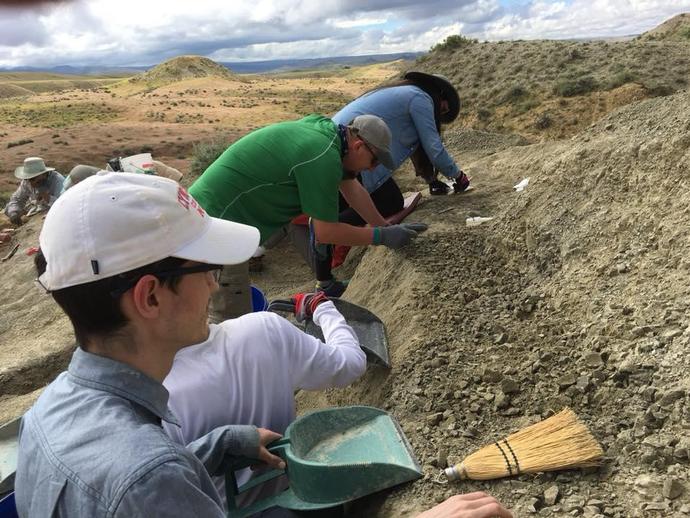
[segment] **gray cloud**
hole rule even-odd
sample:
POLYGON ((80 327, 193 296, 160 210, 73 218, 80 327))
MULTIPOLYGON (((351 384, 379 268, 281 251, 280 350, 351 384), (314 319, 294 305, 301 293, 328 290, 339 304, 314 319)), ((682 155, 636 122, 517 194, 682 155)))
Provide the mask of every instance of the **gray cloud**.
POLYGON ((690 9, 690 0, 677 0, 672 7, 664 0, 647 0, 633 5, 627 0, 608 0, 606 7, 597 0, 570 0, 566 2, 535 0, 509 8, 499 4, 497 0, 348 0, 298 0, 248 1, 197 0, 193 3, 149 0, 140 4, 127 0, 116 3, 105 0, 76 0, 69 2, 37 2, 0 8, 0 66, 16 65, 45 66, 65 64, 149 65, 180 54, 200 54, 223 60, 293 58, 419 50, 426 50, 449 35, 459 33, 480 39, 561 38, 629 34, 649 29, 676 13, 690 9))

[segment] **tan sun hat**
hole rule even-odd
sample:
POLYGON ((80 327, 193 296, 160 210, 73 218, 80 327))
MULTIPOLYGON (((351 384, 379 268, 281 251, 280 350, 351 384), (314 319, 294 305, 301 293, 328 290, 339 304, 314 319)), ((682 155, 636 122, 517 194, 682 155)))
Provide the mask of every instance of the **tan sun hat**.
POLYGON ((27 180, 48 172, 56 170, 55 169, 46 167, 44 160, 38 157, 29 157, 24 160, 24 165, 16 168, 14 173, 16 177, 23 180, 27 178, 27 180))

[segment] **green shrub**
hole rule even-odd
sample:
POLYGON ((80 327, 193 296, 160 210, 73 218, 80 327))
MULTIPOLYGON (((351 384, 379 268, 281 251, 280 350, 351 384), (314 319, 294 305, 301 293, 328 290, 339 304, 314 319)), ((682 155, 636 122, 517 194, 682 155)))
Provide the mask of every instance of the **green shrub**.
POLYGON ((515 107, 515 112, 519 114, 525 113, 534 108, 538 107, 541 103, 535 99, 527 99, 522 102, 518 103, 515 107))
POLYGON ((191 172, 194 176, 199 176, 226 150, 229 145, 228 139, 220 136, 219 136, 210 141, 195 143, 192 152, 192 156, 190 168, 191 172))
POLYGON ((35 142, 34 141, 30 139, 19 139, 21 140, 14 141, 7 143, 7 148, 10 148, 19 146, 31 143, 35 142))
POLYGON ((480 121, 484 122, 488 121, 491 117, 492 116, 492 112, 491 111, 487 109, 482 108, 477 110, 477 117, 480 121))
POLYGON ((637 77, 633 72, 627 71, 622 71, 617 73, 610 79, 606 85, 606 89, 609 90, 616 88, 625 84, 630 83, 636 81, 637 77))
POLYGON ((458 34, 449 36, 442 42, 435 45, 430 49, 431 52, 438 51, 447 51, 454 50, 468 45, 475 44, 479 40, 468 38, 458 34))
POLYGON ((549 128, 553 122, 549 114, 545 112, 536 117, 534 124, 535 128, 542 130, 549 128))
POLYGON ((524 98, 528 95, 526 88, 521 85, 517 84, 510 87, 501 98, 501 103, 514 103, 524 98))
POLYGON ((557 83, 554 88, 554 93, 563 97, 570 97, 587 93, 597 89, 597 83, 593 77, 589 76, 580 76, 579 78, 564 80, 557 83))

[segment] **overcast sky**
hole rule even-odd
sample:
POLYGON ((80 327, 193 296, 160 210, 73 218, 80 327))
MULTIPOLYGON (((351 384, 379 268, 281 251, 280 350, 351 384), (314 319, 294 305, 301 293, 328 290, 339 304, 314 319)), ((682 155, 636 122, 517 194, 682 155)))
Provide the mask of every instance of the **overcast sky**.
POLYGON ((32 2, 0 0, 0 67, 72 65, 151 65, 181 54, 198 54, 220 61, 249 61, 390 53, 408 51, 425 51, 449 35, 460 34, 481 40, 524 39, 557 39, 620 36, 639 34, 682 12, 690 12, 690 0, 300 0, 75 0, 32 2))

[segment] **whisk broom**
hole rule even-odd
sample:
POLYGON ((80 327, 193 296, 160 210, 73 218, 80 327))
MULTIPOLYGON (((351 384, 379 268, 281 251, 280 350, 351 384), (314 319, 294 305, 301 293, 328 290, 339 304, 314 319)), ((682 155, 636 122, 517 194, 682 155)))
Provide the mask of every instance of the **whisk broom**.
POLYGON ((568 407, 551 417, 532 425, 490 445, 485 446, 467 457, 461 463, 443 470, 449 481, 470 479, 477 480, 486 480, 521 474, 599 465, 603 454, 602 448, 586 427, 568 407))

